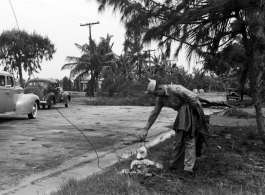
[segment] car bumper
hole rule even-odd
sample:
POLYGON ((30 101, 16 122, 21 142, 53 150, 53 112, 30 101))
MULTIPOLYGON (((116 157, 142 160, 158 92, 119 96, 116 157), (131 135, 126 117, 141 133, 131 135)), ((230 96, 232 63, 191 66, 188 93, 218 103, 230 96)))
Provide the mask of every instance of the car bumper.
POLYGON ((47 101, 40 101, 40 104, 47 104, 47 101))

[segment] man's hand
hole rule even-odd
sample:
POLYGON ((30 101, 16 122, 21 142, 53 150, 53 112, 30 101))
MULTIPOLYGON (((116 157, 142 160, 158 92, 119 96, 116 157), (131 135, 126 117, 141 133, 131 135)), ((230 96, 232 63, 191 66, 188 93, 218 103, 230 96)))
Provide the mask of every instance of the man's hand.
POLYGON ((145 141, 146 135, 147 137, 148 132, 147 128, 143 128, 142 130, 138 135, 140 141, 145 141))

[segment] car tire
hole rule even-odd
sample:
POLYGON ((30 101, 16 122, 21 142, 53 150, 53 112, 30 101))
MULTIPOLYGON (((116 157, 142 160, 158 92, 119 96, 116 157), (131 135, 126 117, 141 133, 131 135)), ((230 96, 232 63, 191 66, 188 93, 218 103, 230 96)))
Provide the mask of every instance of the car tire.
POLYGON ((70 106, 67 104, 69 103, 65 104, 65 108, 66 107, 70 106))
POLYGON ((34 102, 33 109, 31 113, 29 115, 28 113, 28 118, 31 119, 35 119, 37 116, 38 109, 38 105, 37 102, 34 102))
POLYGON ((54 107, 54 100, 51 100, 51 104, 49 106, 48 104, 48 109, 53 109, 54 107))
POLYGON ((42 109, 45 109, 46 107, 46 105, 42 105, 42 109))

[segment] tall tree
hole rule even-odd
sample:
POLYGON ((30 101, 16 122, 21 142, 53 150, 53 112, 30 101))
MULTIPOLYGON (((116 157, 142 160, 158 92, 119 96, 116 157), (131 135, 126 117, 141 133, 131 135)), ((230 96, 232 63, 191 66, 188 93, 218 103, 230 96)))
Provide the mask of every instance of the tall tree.
POLYGON ((68 77, 65 76, 63 79, 63 83, 62 87, 64 91, 68 91, 69 90, 68 85, 68 79, 69 81, 68 77))
POLYGON ((97 45, 93 39, 90 43, 91 45, 86 44, 82 45, 75 44, 75 45, 81 52, 81 57, 79 57, 67 56, 66 60, 71 63, 64 64, 62 68, 62 70, 67 69, 71 69, 70 74, 70 79, 71 77, 82 76, 89 76, 90 74, 91 79, 90 83, 90 87, 87 87, 88 91, 90 88, 90 93, 93 98, 94 96, 95 82, 99 79, 102 67, 103 66, 107 65, 108 62, 112 56, 107 54, 112 53, 112 48, 113 44, 111 44, 111 38, 113 37, 108 34, 107 34, 106 38, 101 37, 99 42, 97 45))
POLYGON ((71 79, 68 79, 68 84, 67 82, 68 86, 68 90, 71 91, 72 91, 73 85, 73 81, 72 83, 71 79))
POLYGON ((28 75, 30 75, 34 72, 39 72, 37 71, 42 69, 40 65, 44 58, 46 60, 51 60, 56 50, 54 46, 48 37, 44 37, 34 32, 30 34, 25 31, 19 31, 14 29, 12 30, 3 31, 0 36, 0 60, 1 64, 5 66, 5 70, 11 71, 13 72, 17 72, 22 86, 23 82, 23 78, 22 71, 28 72, 28 75))
POLYGON ((164 45, 167 50, 167 54, 170 55, 172 42, 178 41, 179 45, 175 52, 175 57, 183 47, 186 49, 186 56, 189 62, 192 60, 193 54, 200 54, 196 51, 206 51, 214 54, 222 47, 233 42, 238 36, 242 37, 243 43, 246 53, 246 70, 250 76, 250 82, 256 113, 256 119, 259 133, 262 140, 265 144, 265 121, 262 112, 261 105, 260 88, 259 88, 262 78, 265 62, 265 0, 172 0, 166 0, 162 1, 150 0, 137 1, 129 0, 97 0, 100 4, 99 9, 101 10, 108 6, 114 6, 114 10, 120 10, 126 27, 131 24, 138 25, 147 29, 143 39, 146 43, 155 40, 160 41, 160 45, 164 45))

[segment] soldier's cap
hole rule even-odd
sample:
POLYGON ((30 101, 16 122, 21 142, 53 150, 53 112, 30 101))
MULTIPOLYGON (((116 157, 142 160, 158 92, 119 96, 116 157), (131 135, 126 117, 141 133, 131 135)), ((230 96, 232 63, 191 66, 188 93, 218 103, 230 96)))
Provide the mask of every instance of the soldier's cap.
POLYGON ((155 80, 148 78, 149 79, 149 83, 147 89, 148 90, 144 93, 149 94, 153 94, 153 93, 155 90, 156 84, 156 80, 155 80))

